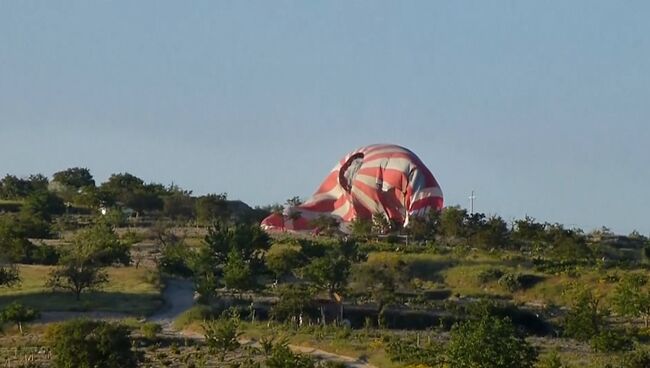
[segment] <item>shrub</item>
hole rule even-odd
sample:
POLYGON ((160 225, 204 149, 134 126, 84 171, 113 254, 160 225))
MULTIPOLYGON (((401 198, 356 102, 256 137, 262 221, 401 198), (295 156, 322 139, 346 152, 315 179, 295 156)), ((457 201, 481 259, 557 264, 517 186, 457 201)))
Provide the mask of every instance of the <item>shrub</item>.
POLYGON ((623 355, 621 362, 621 368, 645 368, 650 367, 650 351, 646 350, 640 350, 638 349, 627 353, 623 355))
POLYGON ((151 340, 155 339, 160 332, 162 332, 162 328, 159 324, 150 322, 149 323, 145 323, 140 327, 140 331, 144 337, 151 340))
POLYGON ((178 316, 174 322, 174 328, 180 329, 194 322, 206 320, 212 318, 214 314, 211 308, 207 306, 202 305, 198 305, 189 309, 178 316))
POLYGON ((265 363, 268 368, 315 368, 316 366, 315 361, 311 358, 302 354, 293 353, 286 344, 277 344, 272 348, 270 356, 266 359, 265 363))
POLYGON ((287 286, 282 286, 277 289, 278 296, 278 300, 271 309, 271 313, 272 317, 280 321, 286 321, 299 316, 304 313, 308 313, 313 314, 313 310, 314 308, 312 300, 313 296, 308 288, 298 285, 285 285, 287 286))
POLYGON ((447 358, 453 367, 464 368, 478 367, 485 368, 532 368, 537 358, 537 351, 518 332, 512 324, 509 319, 502 319, 485 314, 480 320, 472 320, 456 325, 452 328, 450 340, 447 349, 447 358))
POLYGON ((563 363, 562 362, 557 351, 551 351, 550 353, 543 357, 540 361, 537 366, 537 368, 568 368, 568 366, 563 363))
POLYGON ((180 242, 167 245, 162 248, 162 252, 159 264, 160 271, 170 275, 175 275, 183 277, 189 277, 193 275, 193 271, 190 265, 190 261, 192 258, 192 252, 187 248, 183 242, 180 242))
POLYGON ((527 274, 516 274, 507 272, 498 277, 498 283, 501 287, 510 292, 514 292, 520 290, 527 289, 533 286, 537 283, 544 279, 539 276, 527 274))
POLYGON ((228 311, 223 313, 219 319, 204 322, 203 326, 206 345, 211 352, 219 353, 222 360, 227 352, 235 350, 240 346, 238 339, 241 334, 239 327, 240 322, 238 315, 237 315, 228 311))
POLYGON ((116 368, 137 367, 137 361, 136 356, 133 350, 129 332, 126 327, 101 321, 93 321, 81 319, 78 319, 51 325, 46 332, 46 340, 54 355, 53 363, 55 367, 66 368, 70 367, 83 368, 116 368))
POLYGON ((398 362, 409 365, 424 364, 428 366, 437 366, 444 361, 444 349, 440 344, 429 339, 426 343, 421 344, 414 338, 408 338, 398 337, 390 340, 386 346, 386 351, 392 362, 398 362))
POLYGON ((616 352, 633 350, 633 342, 624 332, 609 330, 601 331, 601 332, 590 340, 590 343, 595 352, 616 352))
POLYGON ((22 323, 32 321, 39 317, 40 315, 39 311, 25 306, 17 302, 13 302, 3 309, 0 313, 0 322, 11 322, 17 325, 19 329, 21 334, 23 333, 22 323))
POLYGON ((497 268, 488 268, 488 269, 481 271, 477 276, 478 281, 482 284, 484 284, 495 281, 499 280, 504 274, 504 273, 501 269, 497 268))
POLYGON ((564 320, 564 335, 568 337, 576 339, 580 341, 588 341, 599 334, 604 323, 605 313, 600 307, 600 300, 594 296, 590 290, 580 290, 576 293, 574 304, 564 320))
POLYGON ((12 265, 7 266, 0 264, 0 287, 7 286, 5 287, 10 287, 20 283, 21 279, 20 278, 19 273, 16 267, 12 265))

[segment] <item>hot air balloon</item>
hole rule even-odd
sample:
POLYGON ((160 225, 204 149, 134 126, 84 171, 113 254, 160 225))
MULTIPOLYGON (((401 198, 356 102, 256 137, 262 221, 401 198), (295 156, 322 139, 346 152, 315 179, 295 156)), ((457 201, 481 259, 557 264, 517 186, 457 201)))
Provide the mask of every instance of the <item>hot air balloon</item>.
POLYGON ((387 144, 377 144, 363 147, 347 154, 330 172, 313 196, 301 205, 286 207, 282 213, 274 213, 262 221, 261 225, 265 230, 274 231, 309 232, 316 230, 314 220, 324 216, 336 219, 340 224, 340 231, 349 232, 349 223, 356 219, 372 219, 373 215, 380 214, 392 223, 407 227, 409 218, 423 215, 432 210, 440 210, 443 205, 443 197, 441 189, 435 178, 419 158, 411 151, 403 147, 387 144))

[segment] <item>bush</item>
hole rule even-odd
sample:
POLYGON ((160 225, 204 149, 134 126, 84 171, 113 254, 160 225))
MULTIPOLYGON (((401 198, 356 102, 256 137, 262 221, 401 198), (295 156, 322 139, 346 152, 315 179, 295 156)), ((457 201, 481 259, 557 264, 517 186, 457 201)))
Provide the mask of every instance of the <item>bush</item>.
POLYGON ((522 284, 520 280, 519 275, 511 273, 506 273, 498 279, 498 283, 501 287, 510 292, 514 292, 519 290, 522 288, 522 284))
POLYGON ((224 357, 225 353, 235 350, 240 346, 238 339, 241 334, 242 334, 239 329, 240 320, 237 314, 230 311, 225 311, 219 319, 204 322, 203 326, 206 345, 211 352, 215 352, 220 354, 222 360, 224 357))
POLYGON ((487 283, 499 280, 504 274, 504 273, 501 269, 497 268, 488 268, 488 269, 481 271, 477 276, 479 283, 483 284, 487 284, 487 283))
POLYGON ((421 344, 414 338, 409 338, 397 337, 390 340, 386 346, 386 351, 392 362, 398 362, 409 365, 423 364, 432 367, 437 366, 444 361, 444 350, 442 346, 436 342, 430 340, 425 343, 421 344))
POLYGON ((562 362, 557 352, 558 351, 551 351, 551 352, 541 359, 537 366, 537 368, 568 368, 568 366, 563 363, 562 362))
POLYGON ((184 277, 190 277, 193 275, 193 271, 190 265, 190 261, 192 258, 193 254, 182 241, 178 243, 170 244, 163 247, 159 265, 160 271, 166 274, 184 277))
POLYGON ((0 311, 0 322, 9 322, 13 323, 17 325, 22 335, 23 332, 22 323, 29 322, 34 320, 40 317, 40 312, 32 308, 27 307, 17 302, 13 302, 0 311))
POLYGON ((178 316, 174 322, 174 327, 178 329, 185 327, 194 322, 198 322, 213 318, 214 317, 214 313, 210 307, 202 305, 198 305, 189 309, 178 316))
POLYGON ((140 327, 140 331, 144 337, 151 340, 155 339, 160 332, 162 332, 162 328, 159 324, 150 322, 149 323, 145 323, 140 327))
POLYGON ((454 326, 451 332, 451 337, 447 349, 447 358, 453 367, 464 368, 478 367, 485 368, 532 368, 537 358, 537 351, 518 332, 509 320, 495 317, 486 314, 479 321, 471 320, 454 326))
POLYGON ((591 339, 590 343, 594 351, 607 353, 608 352, 616 352, 633 350, 633 340, 623 332, 618 331, 606 330, 607 331, 602 331, 591 339))
POLYGON ((266 366, 269 368, 315 368, 316 366, 315 361, 311 358, 305 355, 293 353, 286 344, 276 344, 271 350, 271 354, 266 360, 266 366))
POLYGON ((286 321, 299 316, 304 313, 313 314, 314 306, 312 300, 313 296, 308 288, 297 285, 285 285, 287 286, 282 286, 277 289, 278 300, 271 309, 271 313, 272 317, 279 321, 286 321))
POLYGON ((137 367, 137 359, 133 350, 129 332, 126 327, 101 321, 93 321, 81 319, 77 319, 61 323, 50 325, 46 332, 46 340, 54 356, 53 363, 55 367, 66 368, 70 367, 81 368, 116 368, 137 367))
POLYGON ((650 367, 650 351, 646 350, 634 350, 623 355, 621 362, 621 368, 645 368, 650 367))
POLYGON ((601 329, 604 324, 605 313, 600 307, 600 300, 594 296, 590 290, 578 290, 575 296, 574 304, 564 320, 564 336, 572 338, 581 341, 588 341, 600 333, 601 329))

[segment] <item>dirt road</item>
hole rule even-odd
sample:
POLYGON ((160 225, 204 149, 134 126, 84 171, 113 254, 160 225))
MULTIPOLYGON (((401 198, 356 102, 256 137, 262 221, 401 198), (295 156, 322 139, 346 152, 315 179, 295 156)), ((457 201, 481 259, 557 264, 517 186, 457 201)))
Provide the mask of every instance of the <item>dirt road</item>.
POLYGON ((192 307, 194 303, 194 294, 193 283, 189 280, 172 278, 166 280, 166 285, 163 291, 164 306, 158 311, 148 318, 151 321, 162 325, 164 330, 171 330, 173 321, 181 314, 192 307))
MULTIPOLYGON (((161 325, 166 333, 179 334, 185 337, 196 339, 203 339, 202 335, 186 331, 177 331, 173 329, 172 323, 179 315, 193 306, 194 302, 193 298, 194 294, 193 289, 193 285, 191 281, 180 279, 168 279, 163 294, 163 298, 165 302, 165 306, 149 318, 150 321, 155 322, 161 325)), ((376 368, 375 366, 351 357, 331 353, 321 350, 304 346, 289 345, 293 351, 309 355, 319 359, 324 360, 343 363, 352 368, 376 368)), ((247 340, 241 340, 242 345, 250 345, 254 346, 258 343, 247 340)))

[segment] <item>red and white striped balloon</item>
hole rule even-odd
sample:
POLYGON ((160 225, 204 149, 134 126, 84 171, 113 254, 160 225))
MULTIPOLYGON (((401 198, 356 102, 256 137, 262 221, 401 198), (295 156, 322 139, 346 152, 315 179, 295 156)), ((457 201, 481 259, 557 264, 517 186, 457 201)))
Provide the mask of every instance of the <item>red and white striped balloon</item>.
POLYGON ((267 230, 276 231, 314 231, 312 220, 324 215, 333 217, 340 221, 342 231, 347 229, 346 224, 357 218, 370 219, 377 213, 384 215, 387 219, 406 226, 410 217, 422 215, 432 209, 439 210, 443 205, 443 195, 440 187, 431 173, 418 157, 408 149, 395 145, 377 144, 360 148, 346 155, 332 170, 311 199, 298 206, 285 208, 282 214, 273 214, 262 221, 262 227, 267 230))

